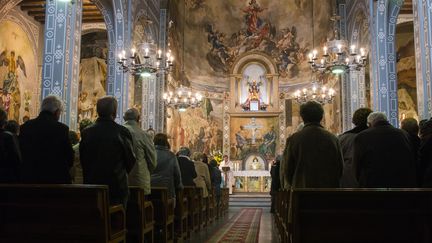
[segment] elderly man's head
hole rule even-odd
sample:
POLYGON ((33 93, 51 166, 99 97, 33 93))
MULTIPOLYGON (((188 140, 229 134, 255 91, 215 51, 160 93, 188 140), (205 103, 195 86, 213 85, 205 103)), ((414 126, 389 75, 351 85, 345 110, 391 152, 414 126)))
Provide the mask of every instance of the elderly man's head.
POLYGON ((322 118, 323 118, 324 112, 322 105, 317 102, 313 101, 309 101, 300 106, 300 114, 302 118, 304 123, 317 123, 321 122, 322 118))
POLYGON ((139 122, 140 118, 140 115, 137 109, 133 108, 128 109, 125 113, 123 117, 125 121, 134 121, 139 122))
POLYGON ((112 96, 107 96, 100 98, 97 102, 97 112, 99 117, 102 118, 106 118, 114 120, 116 118, 117 112, 117 100, 112 96))
POLYGON ((41 111, 46 112, 48 112, 54 115, 57 121, 60 119, 60 116, 63 110, 63 103, 59 97, 52 95, 45 97, 42 102, 41 109, 41 111))
POLYGON ((368 126, 371 127, 375 127, 378 123, 383 122, 388 122, 388 120, 386 114, 382 112, 371 112, 367 118, 368 126))
POLYGON ((191 152, 189 148, 185 147, 181 147, 178 152, 178 155, 181 156, 185 156, 189 157, 191 154, 191 152))

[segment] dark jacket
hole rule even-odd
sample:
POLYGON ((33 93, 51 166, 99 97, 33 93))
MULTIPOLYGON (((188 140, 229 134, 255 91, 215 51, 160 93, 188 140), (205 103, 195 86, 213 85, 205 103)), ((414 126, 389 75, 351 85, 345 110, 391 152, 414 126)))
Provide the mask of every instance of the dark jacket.
POLYGON ((81 135, 82 139, 80 143, 80 160, 83 171, 83 178, 84 184, 97 184, 108 185, 109 189, 111 204, 118 204, 123 203, 125 206, 128 195, 128 182, 127 173, 130 172, 136 161, 133 151, 132 140, 132 136, 128 130, 111 119, 98 118, 95 124, 85 129, 81 135))
POLYGON ((418 159, 420 167, 419 174, 418 176, 421 177, 421 185, 424 187, 432 187, 432 137, 424 141, 420 147, 418 155, 418 159))
POLYGON ((354 151, 353 162, 356 174, 360 187, 378 188, 407 187, 416 187, 416 166, 410 142, 405 132, 395 128, 387 122, 380 122, 374 127, 366 130, 358 134, 354 140, 354 151))
POLYGON ((181 175, 180 169, 176 157, 167 147, 156 145, 156 152, 157 164, 154 170, 151 175, 151 186, 164 187, 168 188, 168 194, 170 198, 175 198, 175 189, 179 189, 183 188, 182 180, 181 175))
POLYGON ((21 126, 20 131, 19 139, 23 162, 22 165, 22 179, 24 183, 29 183, 52 184, 50 183, 60 184, 71 183, 71 177, 69 171, 73 164, 74 154, 69 138, 69 128, 62 123, 57 121, 51 112, 42 111, 36 119, 29 120, 21 126))
POLYGON ((319 123, 307 123, 301 131, 295 133, 288 139, 280 169, 280 181, 282 189, 289 189, 290 187, 299 188, 335 188, 339 187, 339 181, 342 174, 343 164, 343 158, 337 137, 327 131, 319 123))
POLYGON ((183 156, 179 156, 177 159, 178 161, 181 173, 182 181, 184 186, 195 186, 194 180, 197 176, 194 163, 187 157, 183 156))
POLYGON ((210 167, 211 171, 211 179, 212 185, 215 190, 215 193, 218 198, 221 194, 221 189, 222 177, 222 173, 219 169, 218 167, 210 167))
POLYGON ((280 162, 276 162, 275 164, 271 166, 271 168, 270 172, 272 181, 271 182, 271 189, 270 194, 272 194, 280 189, 280 162))
POLYGON ((15 135, 0 128, 0 183, 15 183, 19 182, 20 176, 21 155, 19 147, 18 140, 15 135))
POLYGON ((353 162, 354 140, 357 134, 369 128, 366 125, 362 126, 360 125, 342 134, 338 137, 340 144, 344 160, 343 173, 340 182, 341 187, 346 188, 354 188, 358 187, 358 183, 356 177, 354 173, 353 162))

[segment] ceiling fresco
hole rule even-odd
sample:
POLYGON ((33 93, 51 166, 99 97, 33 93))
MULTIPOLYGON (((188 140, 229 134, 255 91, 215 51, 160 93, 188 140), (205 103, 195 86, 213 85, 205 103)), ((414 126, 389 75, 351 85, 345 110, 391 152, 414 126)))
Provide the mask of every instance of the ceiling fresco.
MULTIPOLYGON (((172 1, 174 11, 172 17, 175 27, 173 36, 171 40, 173 48, 181 49, 184 35, 185 52, 184 56, 185 64, 184 68, 185 76, 181 75, 184 83, 189 84, 196 88, 212 91, 223 91, 229 89, 228 77, 230 73, 230 69, 240 55, 248 52, 257 51, 263 52, 270 56, 278 68, 281 78, 281 86, 307 81, 311 76, 306 56, 313 47, 312 22, 312 6, 314 6, 314 39, 315 47, 325 42, 331 35, 332 24, 329 19, 332 14, 331 0, 315 0, 313 5, 311 0, 240 0, 221 1, 205 0, 186 0, 184 1, 172 1), (187 13, 185 19, 183 13, 187 13)), ((182 60, 182 51, 174 50, 179 56, 176 60, 182 60)))

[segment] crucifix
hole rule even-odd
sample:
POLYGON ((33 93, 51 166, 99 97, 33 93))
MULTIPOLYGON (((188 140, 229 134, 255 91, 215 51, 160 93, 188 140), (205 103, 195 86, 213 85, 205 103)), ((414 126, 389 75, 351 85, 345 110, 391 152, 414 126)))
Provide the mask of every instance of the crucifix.
POLYGON ((252 136, 252 142, 250 143, 255 144, 256 140, 256 131, 259 129, 263 128, 263 126, 258 124, 256 124, 256 118, 251 118, 251 123, 244 126, 247 129, 251 130, 252 136))

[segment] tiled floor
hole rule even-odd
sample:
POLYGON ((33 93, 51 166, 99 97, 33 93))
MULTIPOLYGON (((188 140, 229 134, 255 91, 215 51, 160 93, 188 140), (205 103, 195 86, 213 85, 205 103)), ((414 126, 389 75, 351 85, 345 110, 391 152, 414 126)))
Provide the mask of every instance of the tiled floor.
MULTIPOLYGON (((268 208, 263 208, 263 213, 261 219, 259 238, 259 242, 266 243, 278 243, 279 241, 277 235, 277 231, 274 222, 273 215, 269 212, 268 208)), ((184 242, 189 243, 204 243, 212 235, 233 216, 242 209, 240 208, 230 208, 228 214, 223 218, 218 220, 209 226, 201 230, 197 233, 192 234, 191 239, 184 242)))

